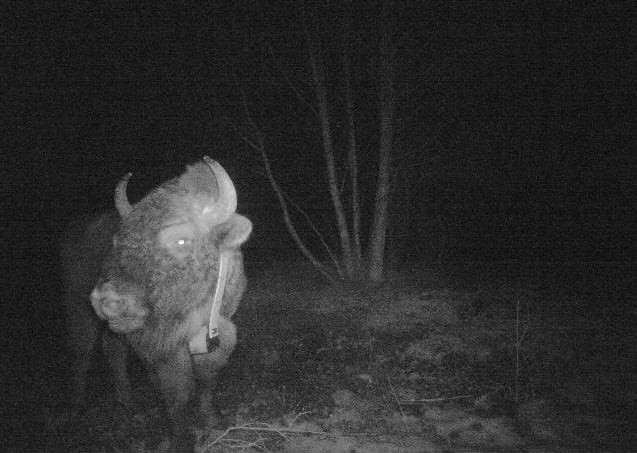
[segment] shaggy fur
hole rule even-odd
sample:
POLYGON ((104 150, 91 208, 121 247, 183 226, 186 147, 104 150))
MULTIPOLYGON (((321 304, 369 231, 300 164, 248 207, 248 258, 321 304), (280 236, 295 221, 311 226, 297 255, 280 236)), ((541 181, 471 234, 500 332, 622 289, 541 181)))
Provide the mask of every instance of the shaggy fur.
POLYGON ((239 247, 249 236, 252 226, 249 220, 234 213, 220 224, 211 224, 201 206, 213 206, 217 188, 214 176, 203 162, 190 167, 181 177, 168 181, 150 193, 123 219, 111 214, 77 224, 70 228, 62 243, 62 257, 65 279, 67 320, 71 343, 76 357, 74 381, 78 398, 84 398, 86 375, 100 330, 100 319, 107 321, 111 331, 102 336, 103 347, 108 357, 118 398, 125 403, 130 402, 130 385, 126 372, 126 342, 144 360, 161 390, 174 432, 172 449, 190 451, 194 440, 189 429, 192 419, 192 401, 199 383, 200 408, 212 400, 210 391, 217 370, 225 365, 236 344, 236 329, 230 318, 237 308, 246 286, 242 254, 239 247), (219 269, 219 256, 223 250, 230 258, 219 326, 220 347, 208 354, 190 356, 187 343, 201 327, 207 324, 219 269), (159 234, 177 222, 196 232, 184 252, 174 253, 161 242, 159 234))

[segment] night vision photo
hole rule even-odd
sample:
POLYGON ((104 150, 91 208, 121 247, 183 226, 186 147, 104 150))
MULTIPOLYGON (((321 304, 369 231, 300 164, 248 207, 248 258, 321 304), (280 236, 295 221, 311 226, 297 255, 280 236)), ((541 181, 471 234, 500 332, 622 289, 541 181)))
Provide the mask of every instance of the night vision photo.
POLYGON ((636 8, 628 2, 571 3, 424 1, 397 1, 285 2, 13 3, 4 12, 2 196, 4 286, 0 378, 0 452, 232 453, 236 452, 329 453, 560 453, 637 451, 637 277, 637 138, 634 126, 637 56, 636 8))

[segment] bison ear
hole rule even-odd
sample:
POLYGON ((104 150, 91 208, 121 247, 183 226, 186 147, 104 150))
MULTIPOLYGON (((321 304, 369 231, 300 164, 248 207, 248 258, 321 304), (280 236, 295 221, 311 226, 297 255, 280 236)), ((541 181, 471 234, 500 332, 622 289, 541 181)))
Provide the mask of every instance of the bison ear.
POLYGON ((220 244, 220 248, 225 249, 232 249, 240 247, 248 238, 252 231, 253 226, 250 220, 243 216, 235 214, 226 222, 218 227, 223 230, 219 233, 220 244))

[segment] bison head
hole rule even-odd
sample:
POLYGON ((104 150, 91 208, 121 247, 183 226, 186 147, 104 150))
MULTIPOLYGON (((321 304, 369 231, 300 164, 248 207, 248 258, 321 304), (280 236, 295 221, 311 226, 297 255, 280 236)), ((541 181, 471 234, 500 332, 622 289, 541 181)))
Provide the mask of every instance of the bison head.
POLYGON ((125 404, 130 403, 131 387, 126 368, 129 345, 144 360, 163 397, 173 432, 170 451, 192 451, 194 440, 191 429, 196 410, 195 396, 198 396, 199 409, 209 410, 213 400, 211 391, 217 370, 226 363, 236 344, 236 328, 230 319, 240 302, 246 283, 240 246, 250 235, 253 223, 236 212, 237 196, 232 182, 223 168, 207 157, 202 161, 188 167, 182 175, 164 183, 133 205, 126 198, 126 187, 130 173, 121 180, 115 191, 116 212, 81 219, 69 226, 61 243, 67 325, 74 362, 72 367, 77 405, 81 405, 85 392, 87 374, 98 338, 102 338, 102 348, 108 359, 117 399, 125 404), (203 353, 191 354, 189 347, 207 327, 215 318, 218 346, 203 353), (108 329, 100 329, 100 319, 107 322, 108 329))
MULTIPOLYGON (((207 156, 203 161, 188 167, 184 174, 160 186, 135 205, 129 203, 126 196, 126 188, 130 173, 121 180, 115 192, 115 203, 121 218, 121 226, 113 238, 113 248, 103 267, 101 277, 91 296, 92 305, 99 317, 106 320, 114 332, 128 335, 134 347, 143 358, 155 361, 171 353, 178 343, 186 341, 205 323, 206 310, 216 283, 220 253, 236 250, 249 236, 252 226, 249 220, 235 213, 237 198, 233 183, 223 168, 207 156)), ((230 293, 226 299, 232 300, 235 296, 230 293)), ((229 291, 237 290, 230 285, 229 291)))
MULTIPOLYGON (((127 199, 126 188, 130 173, 122 179, 115 190, 115 204, 120 217, 119 224, 114 230, 110 251, 103 259, 97 282, 90 295, 92 307, 99 318, 106 321, 111 331, 130 345, 156 375, 176 436, 182 440, 175 445, 188 444, 189 406, 198 384, 209 382, 219 368, 225 364, 236 343, 236 330, 230 319, 237 307, 246 285, 240 246, 247 240, 252 228, 251 221, 236 213, 237 197, 233 183, 223 168, 206 156, 203 161, 189 166, 182 175, 166 182, 133 205, 127 199), (213 306, 218 307, 219 347, 207 354, 191 356, 188 345, 209 321, 213 306), (222 256, 224 265, 223 295, 214 296, 221 273, 222 256)), ((125 380, 124 374, 115 370, 116 379, 125 380)), ((125 381, 115 387, 126 389, 130 387, 125 381)))

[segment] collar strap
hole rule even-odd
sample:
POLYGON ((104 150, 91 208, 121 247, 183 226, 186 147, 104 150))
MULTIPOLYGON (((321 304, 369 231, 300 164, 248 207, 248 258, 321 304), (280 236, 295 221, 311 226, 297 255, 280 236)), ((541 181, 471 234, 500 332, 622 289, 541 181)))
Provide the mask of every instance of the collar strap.
POLYGON ((219 345, 219 330, 218 332, 221 306, 226 282, 229 264, 229 252, 224 250, 220 252, 218 277, 209 318, 208 333, 206 340, 209 351, 219 345))
POLYGON ((203 354, 211 352, 220 345, 219 336, 219 322, 223 296, 229 268, 230 252, 226 251, 220 251, 218 275, 212 303, 210 311, 207 330, 203 325, 189 341, 189 350, 191 354, 203 354))

